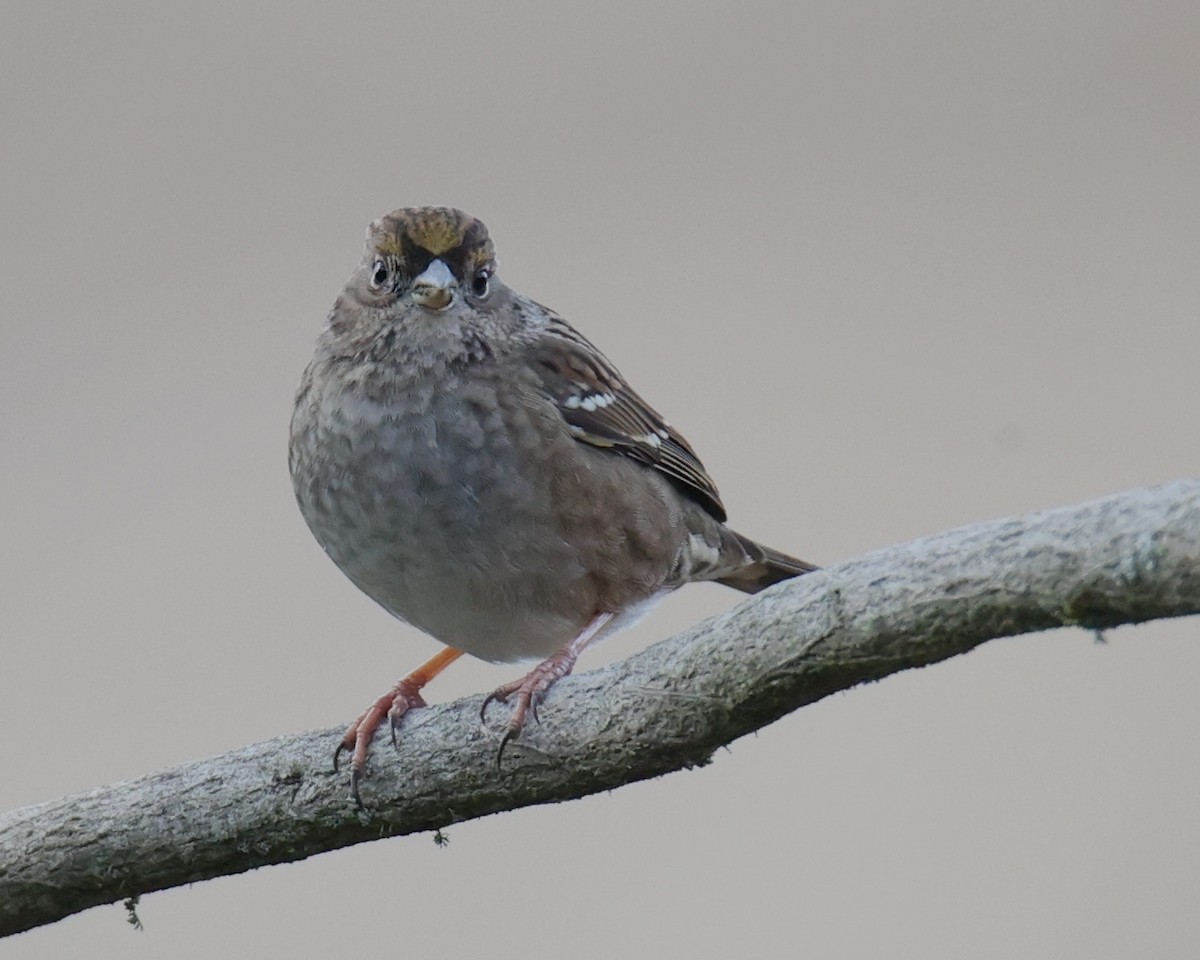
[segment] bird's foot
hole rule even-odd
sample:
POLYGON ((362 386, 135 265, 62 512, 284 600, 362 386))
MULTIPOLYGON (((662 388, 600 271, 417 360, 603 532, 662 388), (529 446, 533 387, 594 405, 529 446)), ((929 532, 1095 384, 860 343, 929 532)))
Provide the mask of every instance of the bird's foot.
POLYGON ((534 720, 538 722, 538 706, 554 683, 572 671, 578 655, 569 648, 564 648, 536 666, 522 678, 500 686, 485 698, 480 711, 480 717, 483 721, 488 706, 494 701, 505 703, 514 698, 513 710, 500 744, 497 755, 497 765, 499 765, 506 745, 520 735, 527 717, 532 714, 534 720))
POLYGON ((513 711, 498 749, 496 761, 499 767, 506 745, 520 735, 529 714, 538 722, 538 707, 553 684, 571 672, 581 651, 594 639, 613 618, 613 613, 602 612, 594 615, 579 635, 520 679, 500 686, 484 700, 480 710, 480 720, 484 719, 488 706, 494 701, 507 703, 510 697, 515 697, 513 711))
POLYGON ((396 745, 396 730, 405 714, 411 709, 427 706, 417 686, 412 683, 411 678, 406 677, 395 684, 392 689, 378 699, 349 726, 335 750, 333 761, 334 771, 338 770, 340 757, 343 752, 351 752, 350 777, 351 796, 359 807, 363 807, 359 792, 359 783, 364 774, 367 755, 376 731, 386 717, 390 722, 392 744, 396 745))
POLYGON ((387 693, 380 697, 349 726, 335 750, 333 761, 334 772, 338 770, 340 757, 343 752, 351 752, 350 788, 352 797, 360 809, 364 808, 359 791, 359 784, 364 775, 367 757, 375 732, 386 717, 389 721, 392 743, 396 746, 396 732, 404 716, 412 709, 427 706, 420 692, 430 680, 461 655, 462 651, 448 646, 416 670, 397 682, 387 693))

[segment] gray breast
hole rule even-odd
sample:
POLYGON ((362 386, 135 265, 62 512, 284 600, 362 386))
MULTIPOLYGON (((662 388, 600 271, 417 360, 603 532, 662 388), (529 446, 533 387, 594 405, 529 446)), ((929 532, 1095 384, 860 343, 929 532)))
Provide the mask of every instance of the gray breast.
POLYGON ((557 511, 546 468, 556 443, 555 424, 530 404, 507 401, 493 378, 474 376, 468 385, 444 379, 415 384, 381 402, 318 382, 297 411, 293 426, 292 469, 296 494, 304 517, 323 548, 355 584, 392 613, 444 641, 490 661, 546 656, 571 638, 590 617, 595 600, 578 545, 554 534, 557 511))

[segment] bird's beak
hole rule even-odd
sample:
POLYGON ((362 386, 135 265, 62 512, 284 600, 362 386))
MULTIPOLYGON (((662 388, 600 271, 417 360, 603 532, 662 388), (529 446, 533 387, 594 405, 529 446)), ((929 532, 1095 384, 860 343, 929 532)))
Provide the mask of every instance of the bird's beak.
POLYGON ((413 301, 432 311, 439 311, 447 307, 454 299, 455 276, 441 259, 434 259, 428 266, 425 271, 413 280, 411 289, 413 301))

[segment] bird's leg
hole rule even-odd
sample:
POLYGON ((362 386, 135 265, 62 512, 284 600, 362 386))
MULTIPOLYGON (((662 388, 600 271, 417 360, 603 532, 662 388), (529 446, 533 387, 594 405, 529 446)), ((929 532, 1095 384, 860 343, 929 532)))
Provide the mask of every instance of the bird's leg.
POLYGON ((501 741, 497 756, 497 765, 501 761, 504 749, 508 742, 518 737, 524 725, 527 714, 531 712, 536 721, 538 705, 554 683, 571 672, 578 656, 615 615, 606 611, 595 615, 579 634, 558 651, 535 667, 524 677, 499 687, 486 698, 481 707, 480 716, 482 720, 489 704, 494 700, 505 704, 515 693, 515 700, 513 712, 501 741))
POLYGON ((446 647, 421 666, 397 682, 389 691, 379 698, 350 725, 336 749, 333 760, 334 770, 338 769, 340 754, 345 751, 352 751, 351 770, 351 795, 359 807, 363 806, 359 794, 358 785, 363 776, 368 751, 375 732, 385 717, 390 720, 392 743, 396 743, 396 730, 402 718, 410 709, 427 705, 420 694, 421 689, 431 680, 462 655, 463 651, 452 647, 446 647))

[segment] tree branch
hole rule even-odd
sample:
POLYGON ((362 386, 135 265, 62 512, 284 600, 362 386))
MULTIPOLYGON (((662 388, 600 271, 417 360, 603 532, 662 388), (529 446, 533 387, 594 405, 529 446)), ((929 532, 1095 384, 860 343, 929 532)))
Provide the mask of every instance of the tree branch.
POLYGON ((486 727, 479 723, 480 696, 425 710, 407 718, 397 752, 378 742, 363 790, 366 813, 348 800, 346 773, 333 774, 329 760, 341 730, 321 730, 277 738, 223 755, 0 815, 0 935, 15 933, 121 898, 283 862, 386 836, 438 829, 454 822, 529 805, 575 798, 708 761, 714 750, 832 692, 962 654, 986 640, 1065 625, 1096 629, 1200 612, 1200 480, 1189 479, 1022 518, 975 525, 883 550, 777 587, 618 664, 561 681, 534 723, 496 766, 502 707, 486 727))

